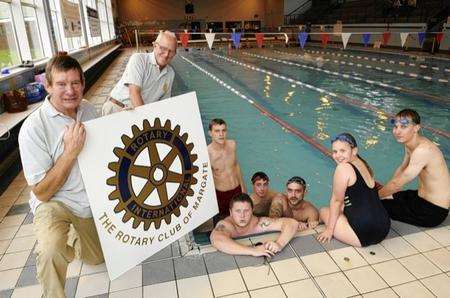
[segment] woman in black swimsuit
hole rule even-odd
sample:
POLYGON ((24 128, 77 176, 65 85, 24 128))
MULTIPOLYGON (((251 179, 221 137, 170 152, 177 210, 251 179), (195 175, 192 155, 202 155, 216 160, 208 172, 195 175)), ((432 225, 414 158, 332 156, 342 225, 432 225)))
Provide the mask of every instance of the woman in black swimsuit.
POLYGON ((347 133, 342 133, 332 140, 332 156, 337 164, 337 166, 334 174, 332 196, 330 200, 330 207, 325 207, 320 210, 320 219, 326 224, 326 229, 318 235, 318 240, 323 243, 329 241, 333 236, 340 241, 355 246, 366 246, 380 242, 385 238, 389 231, 390 227, 390 219, 388 214, 381 203, 378 196, 372 171, 367 162, 358 155, 358 150, 356 142, 353 136, 347 133))

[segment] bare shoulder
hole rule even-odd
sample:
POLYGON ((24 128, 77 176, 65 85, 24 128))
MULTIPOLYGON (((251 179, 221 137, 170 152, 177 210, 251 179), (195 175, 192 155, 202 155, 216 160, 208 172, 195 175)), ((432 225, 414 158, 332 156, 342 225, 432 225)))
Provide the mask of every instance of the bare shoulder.
POLYGON ((269 217, 260 217, 258 218, 258 222, 257 224, 258 228, 262 230, 262 231, 267 230, 276 219, 273 219, 269 217))
POLYGON ((236 148, 237 144, 235 140, 229 139, 227 139, 226 142, 227 147, 235 149, 233 148, 236 148))
POLYGON ((336 166, 335 173, 336 174, 348 175, 355 171, 353 169, 349 162, 343 162, 345 163, 340 163, 336 166))
POLYGON ((234 230, 234 225, 226 218, 224 219, 219 221, 216 225, 214 229, 214 231, 219 232, 223 232, 231 234, 233 234, 234 230))

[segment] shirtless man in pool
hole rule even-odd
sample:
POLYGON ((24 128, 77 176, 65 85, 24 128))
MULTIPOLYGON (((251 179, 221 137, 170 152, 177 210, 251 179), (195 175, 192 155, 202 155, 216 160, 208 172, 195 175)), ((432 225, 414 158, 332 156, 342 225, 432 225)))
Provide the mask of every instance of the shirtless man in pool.
POLYGON ((227 125, 223 119, 213 119, 209 124, 209 135, 212 141, 208 146, 208 152, 210 158, 219 209, 219 217, 223 218, 229 215, 229 203, 232 197, 238 194, 247 192, 240 168, 237 158, 236 149, 236 141, 227 139, 227 125))

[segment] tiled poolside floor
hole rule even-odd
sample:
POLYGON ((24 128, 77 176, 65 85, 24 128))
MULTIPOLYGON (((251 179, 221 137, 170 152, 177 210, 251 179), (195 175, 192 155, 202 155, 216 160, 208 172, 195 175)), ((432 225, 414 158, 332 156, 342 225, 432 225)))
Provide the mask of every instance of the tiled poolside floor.
MULTIPOLYGON (((70 264, 67 275, 66 292, 68 297, 178 297, 271 297, 348 297, 352 296, 375 297, 449 297, 450 289, 450 216, 442 226, 432 229, 422 229, 398 222, 393 222, 391 231, 387 239, 380 244, 361 249, 348 246, 334 240, 328 245, 321 245, 314 237, 323 227, 301 233, 278 255, 265 264, 262 258, 239 256, 229 256, 206 247, 191 252, 185 256, 181 256, 179 242, 172 244, 114 281, 109 281, 105 265, 89 266, 77 260, 70 264)), ((0 297, 41 297, 41 288, 35 277, 36 272, 34 248, 36 240, 33 233, 32 216, 28 207, 29 189, 21 173, 0 198, 0 297)), ((263 238, 276 237, 276 233, 242 240, 247 243, 256 243, 263 238)))
MULTIPOLYGON (((181 257, 182 245, 177 242, 166 248, 114 281, 109 281, 105 265, 90 266, 76 260, 70 264, 67 275, 66 288, 67 297, 157 297, 261 297, 354 297, 450 297, 450 216, 444 224, 434 229, 422 229, 398 222, 393 222, 391 231, 387 239, 380 244, 361 249, 348 246, 334 240, 328 245, 321 245, 314 237, 324 226, 300 234, 278 255, 266 264, 262 258, 239 256, 228 256, 209 247, 204 247, 181 257)), ((36 272, 34 246, 36 241, 33 233, 32 216, 28 207, 29 189, 21 172, 0 197, 0 297, 19 297, 32 298, 41 296, 41 288, 35 277, 36 272)), ((85 95, 100 109, 112 85, 120 78, 130 52, 126 52, 115 60, 108 70, 85 95)), ((242 240, 246 243, 255 243, 269 237, 276 237, 276 233, 242 240)))

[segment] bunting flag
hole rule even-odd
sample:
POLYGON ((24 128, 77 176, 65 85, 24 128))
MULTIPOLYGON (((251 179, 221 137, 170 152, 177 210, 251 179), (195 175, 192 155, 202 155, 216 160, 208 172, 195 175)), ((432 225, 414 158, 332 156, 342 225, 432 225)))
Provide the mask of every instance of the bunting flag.
POLYGON ((351 33, 341 33, 342 40, 344 49, 346 49, 347 44, 349 39, 351 35, 351 33))
POLYGON ((401 46, 404 47, 408 37, 409 33, 400 33, 401 42, 401 46))
POLYGON ((329 40, 329 34, 327 33, 321 33, 321 37, 322 45, 325 46, 326 46, 329 40))
POLYGON ((303 50, 305 44, 308 37, 308 33, 306 32, 300 32, 298 35, 300 45, 303 50))
POLYGON ((389 41, 391 36, 391 32, 387 31, 385 33, 384 31, 382 36, 383 40, 383 45, 387 45, 389 41))
POLYGON ((215 35, 215 33, 204 33, 209 49, 212 49, 212 46, 214 41, 215 35))
POLYGON ((180 40, 183 47, 186 48, 188 47, 188 43, 190 34, 186 32, 184 32, 180 34, 180 40))
POLYGON ((371 36, 371 34, 369 33, 364 33, 362 37, 363 39, 364 46, 368 47, 367 46, 369 43, 371 36))
POLYGON ((424 46, 423 45, 423 44, 425 37, 426 33, 424 32, 418 32, 418 39, 420 47, 424 46))
POLYGON ((437 42, 440 43, 442 42, 444 35, 444 33, 443 32, 439 32, 438 34, 437 32, 435 37, 437 42))
POLYGON ((287 34, 285 33, 284 32, 285 40, 285 44, 288 44, 289 40, 289 38, 287 34))
POLYGON ((235 47, 235 48, 239 48, 240 45, 241 33, 238 33, 234 32, 231 34, 231 38, 235 47))
POLYGON ((262 48, 263 44, 264 37, 264 33, 256 33, 255 35, 257 46, 260 48, 262 48))

